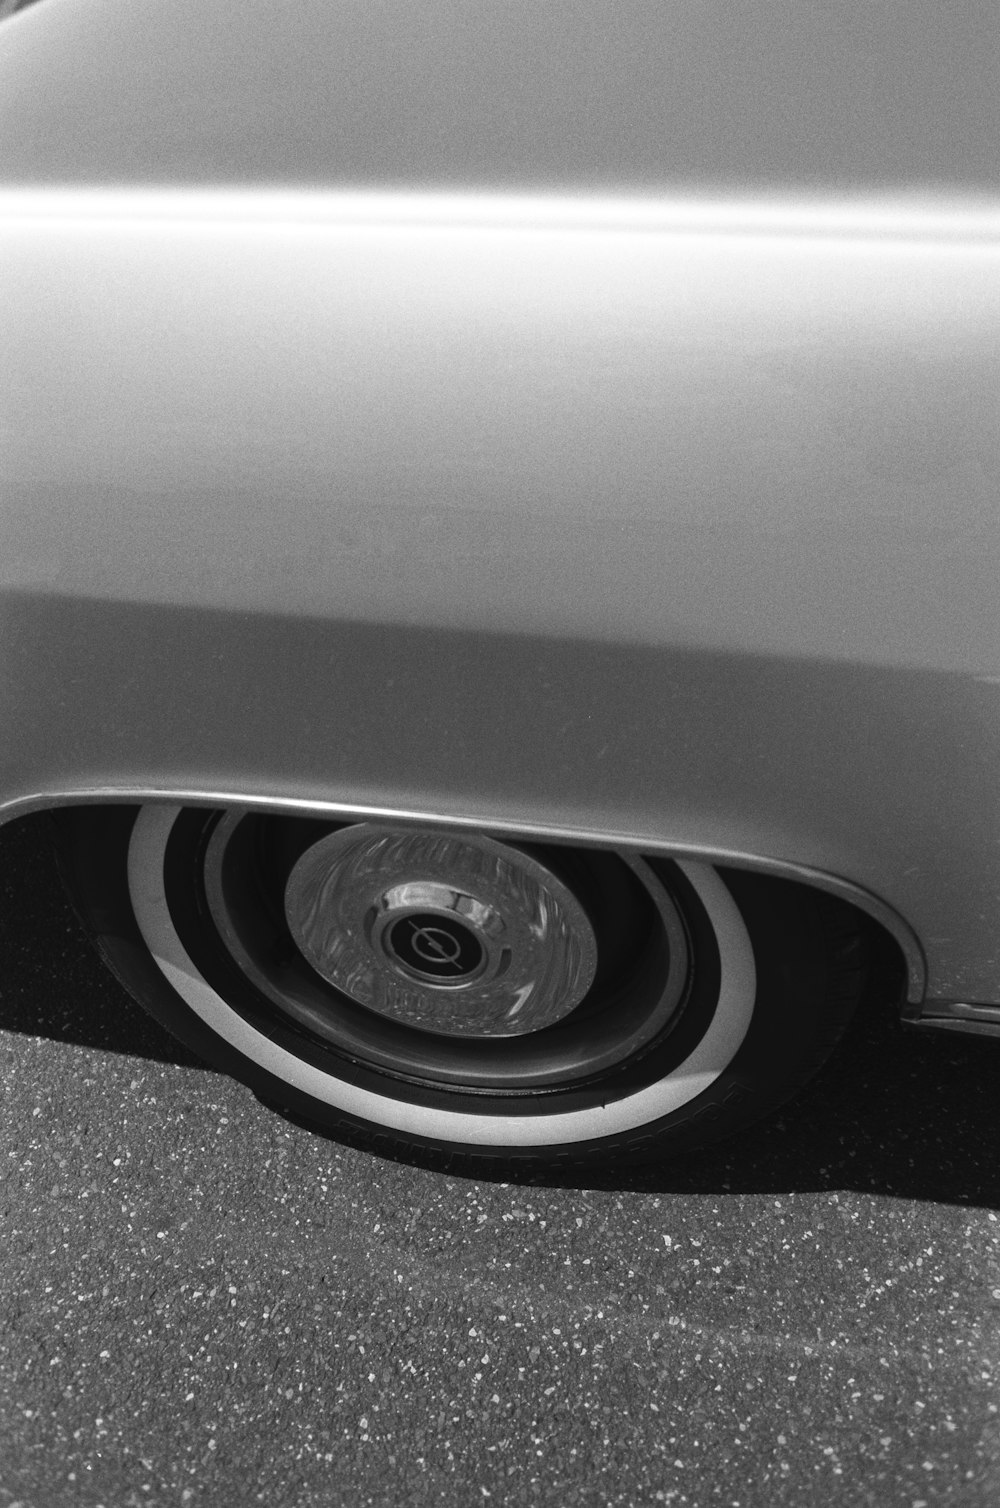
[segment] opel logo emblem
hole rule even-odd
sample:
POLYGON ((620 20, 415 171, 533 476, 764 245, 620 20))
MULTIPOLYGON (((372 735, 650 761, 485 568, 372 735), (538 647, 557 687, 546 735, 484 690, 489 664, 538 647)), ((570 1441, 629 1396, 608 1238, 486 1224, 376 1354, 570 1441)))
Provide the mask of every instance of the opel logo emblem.
POLYGON ((384 945, 392 958, 405 968, 430 981, 458 981, 476 973, 484 965, 484 949, 472 930, 456 918, 427 912, 404 916, 391 925, 386 933, 384 945))
POLYGON ((428 962, 458 964, 462 949, 459 939, 441 928, 413 923, 410 928, 410 945, 416 955, 428 962))

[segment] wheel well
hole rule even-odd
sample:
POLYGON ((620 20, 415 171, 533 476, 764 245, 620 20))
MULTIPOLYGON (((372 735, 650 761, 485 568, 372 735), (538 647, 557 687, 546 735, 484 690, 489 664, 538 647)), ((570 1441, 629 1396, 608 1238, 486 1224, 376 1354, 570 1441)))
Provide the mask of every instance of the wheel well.
MULTIPOLYGON (((669 857, 702 858, 717 865, 768 873, 839 899, 850 910, 866 941, 870 962, 866 1001, 889 1003, 898 1010, 905 1000, 923 997, 923 961, 919 943, 904 922, 873 896, 871 903, 893 917, 906 937, 906 947, 892 929, 851 897, 854 886, 818 871, 808 871, 801 866, 745 855, 732 855, 709 849, 700 854, 689 844, 680 851, 650 845, 649 852, 669 857)), ((71 795, 48 806, 11 819, 18 824, 36 819, 47 822, 53 837, 58 839, 59 828, 81 810, 107 807, 138 806, 133 794, 131 800, 98 802, 71 795)), ((242 798, 240 804, 273 808, 293 815, 294 803, 278 803, 242 798)), ((233 797, 203 797, 197 804, 206 806, 231 804, 233 797)), ((329 815, 365 820, 360 813, 343 813, 331 802, 329 815)), ((302 807, 302 816, 317 816, 317 802, 302 807)), ((566 839, 586 847, 586 836, 573 834, 566 839)), ((149 793, 152 799, 184 799, 158 792, 149 793)), ((538 841, 551 842, 553 834, 542 832, 537 835, 538 841)), ((533 835, 521 829, 517 836, 531 840, 533 835)), ((495 824, 486 823, 483 830, 490 831, 495 824)), ((473 824, 463 821, 459 825, 467 828, 473 824)), ((601 847, 609 841, 602 837, 601 847)))

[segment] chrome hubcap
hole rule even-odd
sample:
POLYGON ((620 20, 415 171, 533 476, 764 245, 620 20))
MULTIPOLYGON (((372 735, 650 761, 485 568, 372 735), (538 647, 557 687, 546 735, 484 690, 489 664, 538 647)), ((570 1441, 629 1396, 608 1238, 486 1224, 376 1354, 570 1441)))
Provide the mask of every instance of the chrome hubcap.
POLYGON ((686 925, 673 897, 650 862, 637 855, 379 822, 341 825, 236 811, 206 816, 192 810, 177 823, 166 858, 172 883, 182 895, 186 866, 193 865, 195 902, 188 922, 203 965, 265 1031, 291 1031, 289 1050, 308 1058, 331 1051, 358 1074, 387 1072, 401 1083, 448 1087, 448 1092, 519 1094, 590 1081, 636 1056, 662 1033, 686 997, 691 981, 686 925))
POLYGON ((408 1026, 451 1036, 508 1037, 534 1032, 565 1018, 588 993, 597 967, 597 945, 586 912, 560 879, 535 859, 494 839, 363 823, 331 833, 305 850, 293 867, 285 891, 285 916, 296 945, 319 975, 368 1009, 408 1026))

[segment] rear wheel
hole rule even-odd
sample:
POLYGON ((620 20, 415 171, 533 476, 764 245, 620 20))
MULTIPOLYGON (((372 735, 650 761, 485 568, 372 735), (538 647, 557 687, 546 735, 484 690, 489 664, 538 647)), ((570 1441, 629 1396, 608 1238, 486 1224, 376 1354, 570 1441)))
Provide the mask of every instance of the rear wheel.
POLYGON ((817 1069, 844 1028, 863 983, 862 941, 855 913, 840 901, 786 881, 695 862, 383 822, 340 823, 241 810, 217 811, 154 804, 137 808, 77 808, 56 813, 65 878, 105 957, 132 993, 182 1041, 271 1100, 315 1125, 397 1155, 459 1161, 471 1169, 520 1161, 568 1167, 647 1159, 717 1138, 776 1107, 817 1069))

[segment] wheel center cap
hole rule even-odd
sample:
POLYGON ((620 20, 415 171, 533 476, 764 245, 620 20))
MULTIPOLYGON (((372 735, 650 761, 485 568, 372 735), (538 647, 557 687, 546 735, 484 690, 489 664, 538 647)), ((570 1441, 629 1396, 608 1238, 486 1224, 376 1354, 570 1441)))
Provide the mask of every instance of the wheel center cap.
POLYGON ((455 919, 418 911, 394 922, 383 931, 381 942, 386 955, 405 970, 433 981, 456 982, 472 979, 482 972, 486 959, 485 949, 470 929, 455 919))

